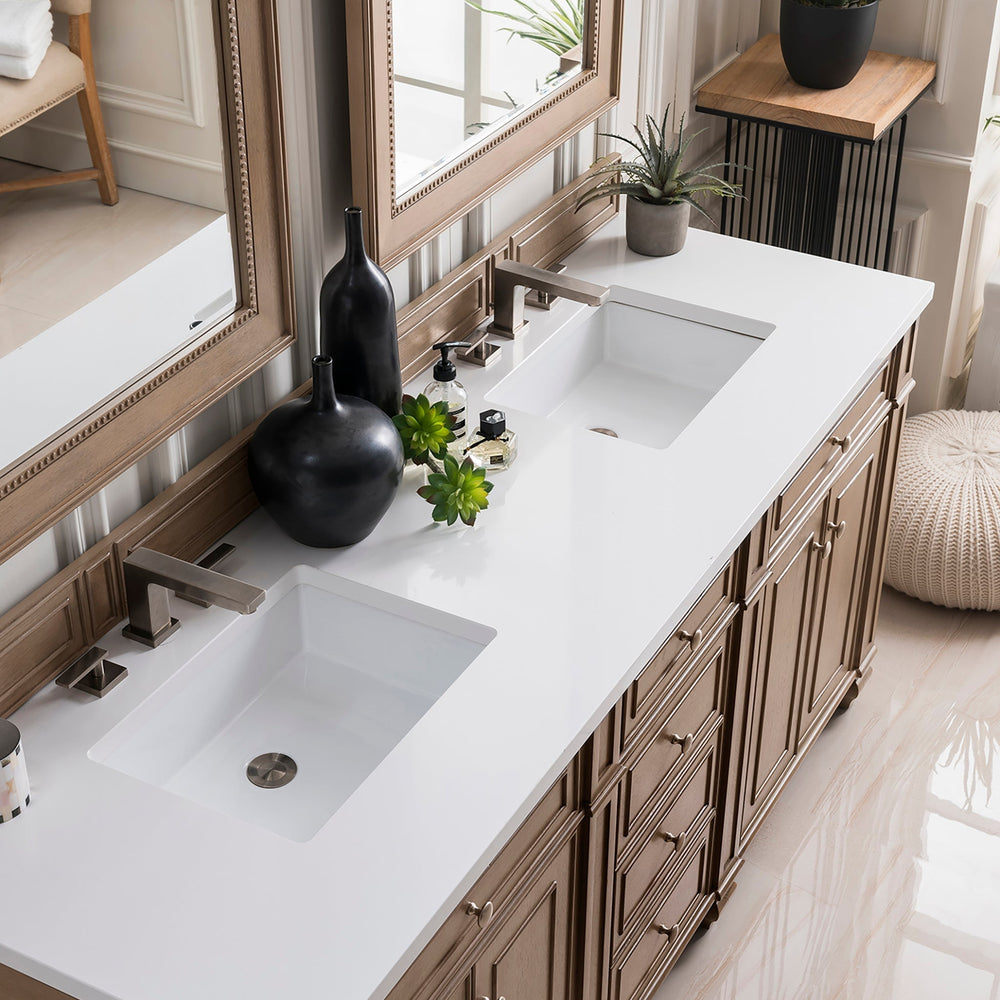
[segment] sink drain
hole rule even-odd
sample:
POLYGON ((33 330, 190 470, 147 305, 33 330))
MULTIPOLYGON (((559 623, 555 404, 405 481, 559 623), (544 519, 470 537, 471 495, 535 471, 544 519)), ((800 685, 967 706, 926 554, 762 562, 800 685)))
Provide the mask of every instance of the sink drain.
POLYGON ((251 783, 262 788, 278 788, 288 784, 295 776, 297 772, 297 764, 291 757, 282 753, 273 752, 258 755, 247 765, 246 774, 251 783))
POLYGON ((614 438, 619 438, 617 432, 612 429, 605 427, 590 427, 589 430, 600 434, 614 438))

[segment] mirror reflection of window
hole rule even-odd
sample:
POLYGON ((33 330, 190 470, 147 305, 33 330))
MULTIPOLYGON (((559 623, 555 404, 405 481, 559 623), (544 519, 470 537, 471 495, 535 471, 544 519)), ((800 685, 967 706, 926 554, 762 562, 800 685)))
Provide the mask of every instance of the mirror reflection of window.
POLYGON ((579 45, 585 0, 488 0, 480 5, 470 0, 426 0, 422 4, 394 0, 392 25, 395 144, 395 188, 397 199, 434 176, 449 164, 522 115, 527 108, 544 99, 580 69, 579 45))

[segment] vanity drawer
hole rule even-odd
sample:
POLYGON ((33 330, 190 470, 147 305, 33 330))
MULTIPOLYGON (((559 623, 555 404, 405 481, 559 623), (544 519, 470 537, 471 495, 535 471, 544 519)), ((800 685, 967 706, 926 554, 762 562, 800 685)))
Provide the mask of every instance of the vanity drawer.
POLYGON ((685 675, 681 693, 660 711, 648 734, 648 742, 625 762, 619 826, 619 855, 626 849, 631 838, 646 823, 650 810, 664 795, 680 774, 697 755, 706 740, 719 724, 723 702, 729 630, 725 628, 710 640, 710 645, 702 650, 685 675))
POLYGON ((702 751, 691 772, 685 775, 672 791, 666 804, 657 811, 656 820, 644 833, 637 852, 630 852, 633 856, 621 864, 616 874, 615 904, 616 908, 615 927, 616 940, 628 933, 640 911, 655 892, 655 886, 672 878, 689 845, 695 841, 715 814, 718 784, 718 755, 719 737, 717 728, 714 738, 702 751))
POLYGON ((771 528, 770 553, 776 551, 784 540, 784 534, 807 503, 821 487, 846 456, 853 456, 854 451, 873 423, 882 404, 887 404, 891 388, 890 366, 887 364, 875 375, 827 437, 778 497, 771 508, 771 528))
POLYGON ((638 929, 635 937, 623 945, 612 961, 610 1000, 645 1000, 651 995, 692 935, 715 898, 709 884, 710 860, 710 837, 706 835, 684 861, 679 876, 649 920, 638 929))
POLYGON ((537 876, 539 866, 550 856, 553 844, 563 842, 571 829, 578 827, 582 816, 577 807, 579 800, 579 757, 577 757, 552 787, 444 923, 390 993, 389 1000, 430 1000, 446 980, 471 961, 489 939, 493 929, 501 923, 510 907, 514 907, 537 876), (470 911, 472 904, 478 911, 470 911))
POLYGON ((644 727, 652 721, 652 716, 677 685, 683 667, 702 646, 733 604, 733 569, 730 561, 708 587, 681 624, 659 650, 628 689, 623 699, 622 752, 628 750, 639 738, 644 727))

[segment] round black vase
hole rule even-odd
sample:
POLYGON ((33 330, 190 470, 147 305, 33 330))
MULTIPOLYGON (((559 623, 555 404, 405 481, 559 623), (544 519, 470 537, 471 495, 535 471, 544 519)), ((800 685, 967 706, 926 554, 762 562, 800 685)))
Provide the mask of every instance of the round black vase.
POLYGON ((346 247, 344 256, 325 277, 320 294, 320 324, 321 352, 333 358, 333 377, 339 391, 372 402, 391 417, 401 410, 401 380, 397 338, 396 313, 392 287, 386 275, 365 253, 361 208, 351 207, 345 210, 346 247))
POLYGON ((780 19, 780 44, 785 65, 793 80, 803 86, 815 89, 835 89, 847 85, 862 67, 871 45, 878 11, 878 0, 861 7, 838 7, 806 6, 793 0, 781 0, 780 19))
POLYGON ((275 409, 261 422, 247 449, 250 480, 262 506, 289 536, 306 545, 329 548, 354 544, 369 535, 389 508, 402 475, 404 451, 395 425, 378 407, 364 400, 335 393, 330 357, 320 356, 313 359, 313 390, 310 399, 295 400, 275 409))

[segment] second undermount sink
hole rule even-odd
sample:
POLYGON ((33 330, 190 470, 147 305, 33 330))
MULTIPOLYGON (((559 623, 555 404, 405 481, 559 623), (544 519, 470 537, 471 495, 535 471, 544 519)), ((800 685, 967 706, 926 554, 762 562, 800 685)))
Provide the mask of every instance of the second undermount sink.
POLYGON ((607 304, 587 311, 581 321, 553 335, 486 395, 490 404, 551 418, 580 427, 614 432, 610 435, 659 450, 667 447, 739 369, 774 328, 771 324, 625 289, 614 289, 607 304))
POLYGON ((269 589, 266 603, 254 615, 237 620, 89 751, 91 759, 195 802, 302 842, 309 841, 496 635, 491 628, 300 565, 269 589))

